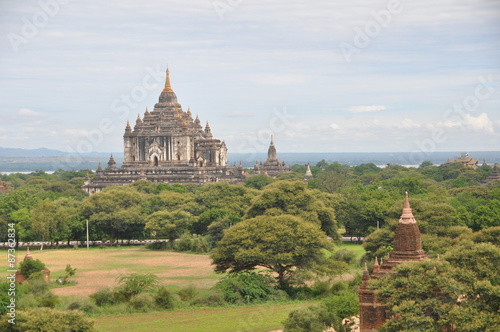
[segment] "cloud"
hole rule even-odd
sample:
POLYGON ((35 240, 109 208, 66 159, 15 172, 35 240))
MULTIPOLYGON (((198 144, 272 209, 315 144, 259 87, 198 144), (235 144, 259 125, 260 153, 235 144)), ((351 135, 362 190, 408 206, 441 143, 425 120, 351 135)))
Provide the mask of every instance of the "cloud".
POLYGON ((229 113, 225 114, 225 116, 230 117, 253 117, 254 115, 255 114, 245 113, 239 110, 236 110, 229 113))
POLYGON ((18 110, 17 114, 24 117, 35 117, 39 118, 43 117, 47 117, 47 114, 46 114, 39 112, 34 111, 30 109, 24 108, 22 108, 18 110))
POLYGON ((480 131, 488 133, 494 133, 494 124, 486 113, 481 113, 479 116, 475 117, 467 113, 462 120, 458 121, 451 121, 441 122, 437 125, 450 129, 464 129, 476 131, 480 131))
POLYGON ((352 113, 356 113, 373 112, 379 111, 386 110, 386 107, 382 105, 373 105, 371 106, 361 106, 351 107, 351 108, 347 110, 352 113))
POLYGON ((484 131, 490 133, 494 133, 493 124, 493 122, 491 121, 486 113, 481 113, 478 117, 474 117, 468 114, 467 113, 464 119, 464 125, 470 128, 480 131, 484 131))
POLYGON ((331 128, 335 130, 340 130, 340 126, 335 123, 331 123, 330 125, 330 129, 331 128))

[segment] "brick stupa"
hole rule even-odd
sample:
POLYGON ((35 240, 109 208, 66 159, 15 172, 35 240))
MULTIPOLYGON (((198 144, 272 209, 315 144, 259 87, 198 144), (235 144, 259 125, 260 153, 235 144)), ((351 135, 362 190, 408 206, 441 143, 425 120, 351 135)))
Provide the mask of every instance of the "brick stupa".
POLYGON ((421 234, 411 209, 409 201, 408 193, 406 193, 403 210, 397 227, 395 233, 393 249, 386 260, 380 264, 376 258, 374 263, 373 273, 369 275, 366 265, 363 274, 362 283, 358 291, 360 303, 360 332, 375 332, 382 326, 386 319, 387 307, 378 300, 374 290, 369 289, 369 283, 370 279, 377 279, 389 273, 396 273, 393 269, 399 264, 410 261, 423 261, 427 258, 422 247, 421 234))

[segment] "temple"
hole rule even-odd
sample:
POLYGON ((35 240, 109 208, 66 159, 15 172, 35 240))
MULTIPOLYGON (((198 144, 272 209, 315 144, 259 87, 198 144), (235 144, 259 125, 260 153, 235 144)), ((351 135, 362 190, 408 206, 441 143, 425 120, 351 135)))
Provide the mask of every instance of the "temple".
POLYGON ((365 269, 363 273, 362 283, 359 288, 358 293, 360 304, 360 332, 375 332, 382 326, 386 319, 387 307, 378 300, 374 290, 369 288, 369 283, 370 279, 377 279, 389 273, 396 273, 393 269, 399 264, 410 261, 421 261, 427 259, 424 251, 422 248, 421 234, 418 227, 410 206, 408 193, 406 193, 402 214, 395 232, 393 247, 394 249, 390 252, 389 257, 380 264, 376 258, 375 262, 373 272, 370 276, 365 264, 365 269))
MULTIPOLYGON (((138 114, 134 127, 128 121, 125 127, 124 136, 124 161, 121 168, 117 167, 112 154, 105 169, 99 164, 94 178, 86 177, 82 189, 91 195, 108 186, 129 184, 139 180, 147 180, 157 183, 201 184, 223 181, 231 183, 241 183, 248 175, 246 169, 241 165, 228 166, 227 155, 227 148, 225 142, 213 137, 209 123, 203 128, 197 115, 194 120, 190 109, 184 112, 171 85, 170 73, 167 68, 165 86, 159 97, 158 101, 151 112, 146 108, 143 117, 138 114)), ((278 161, 272 138, 267 160, 264 164, 261 172, 271 176, 275 176, 282 172, 289 171, 289 167, 278 161)))
POLYGON ((459 157, 458 157, 454 160, 448 159, 448 162, 460 163, 466 167, 470 167, 474 169, 478 168, 479 166, 478 167, 479 160, 472 157, 467 154, 469 153, 461 153, 459 157))
POLYGON ((498 169, 498 165, 495 163, 493 167, 493 169, 489 176, 486 178, 482 184, 483 186, 492 185, 499 183, 500 183, 500 173, 498 169))
POLYGON ((277 153, 274 143, 274 139, 272 135, 270 145, 268 151, 268 157, 264 163, 260 162, 260 165, 256 162, 254 166, 254 174, 258 175, 259 174, 263 174, 267 175, 271 177, 275 177, 282 173, 291 172, 290 167, 285 164, 285 162, 281 162, 278 160, 277 153))

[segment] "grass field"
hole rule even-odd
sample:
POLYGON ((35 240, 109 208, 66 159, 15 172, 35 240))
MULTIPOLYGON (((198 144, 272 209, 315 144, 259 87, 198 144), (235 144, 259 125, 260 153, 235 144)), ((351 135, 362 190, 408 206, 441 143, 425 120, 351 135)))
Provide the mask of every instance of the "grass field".
MULTIPOLYGON (((116 278, 122 275, 133 273, 152 273, 158 276, 161 284, 177 287, 183 287, 194 283, 199 290, 209 290, 222 276, 214 273, 209 255, 202 255, 150 250, 142 247, 119 247, 121 248, 91 249, 70 249, 35 251, 30 251, 33 258, 42 260, 51 272, 51 279, 55 280, 60 276, 64 276, 64 270, 67 264, 77 269, 75 277, 77 284, 73 286, 53 289, 55 294, 63 296, 70 296, 85 297, 103 288, 116 286, 116 278)), ((18 252, 18 259, 22 259, 23 252, 18 252)))
MULTIPOLYGON (((209 255, 190 254, 162 251, 154 251, 141 247, 118 247, 120 248, 65 249, 57 250, 31 251, 33 258, 43 261, 51 272, 52 282, 64 274, 64 268, 68 264, 77 269, 75 278, 77 285, 52 289, 54 293, 68 299, 85 298, 103 288, 118 286, 115 279, 121 275, 133 273, 153 273, 159 277, 161 284, 167 285, 173 289, 193 285, 200 291, 207 291, 223 276, 214 273, 209 255)), ((274 304, 251 306, 181 310, 109 317, 93 318, 98 331, 180 331, 201 331, 205 332, 216 331, 270 331, 282 328, 281 323, 292 309, 309 306, 311 302, 300 302, 298 303, 274 304)), ((340 248, 354 251, 358 258, 365 252, 360 244, 343 244, 340 248)), ((352 273, 359 272, 360 268, 352 264, 350 275, 345 275, 343 279, 352 278, 352 273)), ((23 259, 25 251, 18 251, 18 260, 23 259)))
POLYGON ((300 302, 302 303, 282 304, 277 304, 228 308, 199 309, 199 310, 161 312, 126 316, 94 318, 95 326, 99 331, 119 331, 123 332, 132 331, 137 332, 144 331, 207 332, 225 332, 248 331, 263 332, 270 331, 282 328, 281 322, 285 320, 288 314, 291 310, 309 306, 313 302, 300 302))

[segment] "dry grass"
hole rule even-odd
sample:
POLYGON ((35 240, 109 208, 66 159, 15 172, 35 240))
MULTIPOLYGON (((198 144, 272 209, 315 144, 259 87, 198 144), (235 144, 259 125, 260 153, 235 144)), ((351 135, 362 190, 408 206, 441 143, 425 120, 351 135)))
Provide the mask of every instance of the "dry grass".
POLYGON ((42 260, 51 272, 51 279, 56 280, 59 276, 63 276, 66 265, 70 264, 72 268, 77 268, 75 278, 77 285, 53 289, 55 294, 65 296, 87 296, 103 288, 116 286, 116 278, 121 275, 133 273, 153 273, 159 277, 161 284, 169 285, 184 286, 194 283, 198 289, 210 289, 221 276, 214 274, 209 255, 198 255, 172 252, 158 251, 135 247, 133 248, 77 249, 31 251, 33 258, 42 260))

